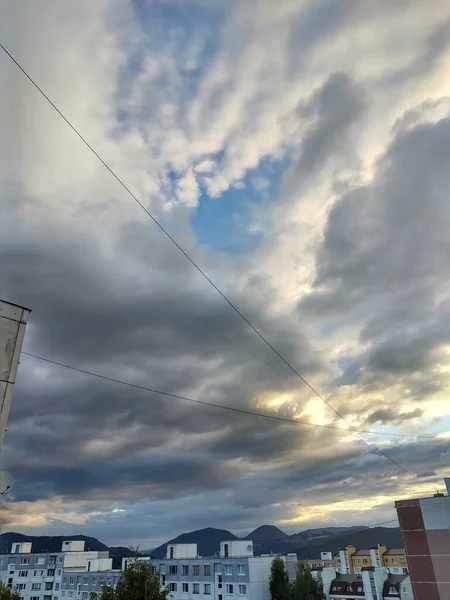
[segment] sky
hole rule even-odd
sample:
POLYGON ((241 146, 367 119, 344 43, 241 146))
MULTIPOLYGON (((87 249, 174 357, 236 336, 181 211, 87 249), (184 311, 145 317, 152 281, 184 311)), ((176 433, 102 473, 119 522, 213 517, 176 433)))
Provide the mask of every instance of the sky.
POLYGON ((110 544, 137 544, 149 548, 180 533, 209 526, 244 533, 266 522, 292 533, 312 527, 371 524, 395 518, 394 500, 433 493, 449 474, 450 448, 450 202, 450 4, 445 0, 419 0, 339 2, 324 0, 78 0, 1 0, 0 41, 146 207, 249 320, 346 421, 324 404, 258 337, 184 257, 72 131, 4 53, 0 53, 0 275, 0 297, 32 309, 23 350, 45 358, 135 384, 214 403, 310 422, 301 426, 202 406, 90 377, 23 355, 0 466, 15 476, 14 490, 0 507, 1 528, 36 535, 87 534, 110 544), (398 468, 347 426, 377 432, 364 436, 409 472, 398 468))

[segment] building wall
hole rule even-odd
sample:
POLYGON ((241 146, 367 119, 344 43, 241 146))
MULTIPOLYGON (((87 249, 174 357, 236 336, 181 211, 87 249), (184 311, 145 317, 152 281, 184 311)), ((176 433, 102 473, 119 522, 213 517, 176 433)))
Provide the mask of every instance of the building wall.
POLYGON ((450 496, 444 496, 420 499, 415 499, 396 502, 396 506, 404 541, 408 566, 411 578, 414 595, 416 600, 450 600, 450 496))
MULTIPOLYGON (((0 580, 6 585, 18 590, 22 600, 84 600, 88 598, 88 593, 92 591, 97 592, 101 589, 100 583, 111 580, 112 584, 116 584, 121 571, 93 572, 86 572, 87 560, 92 559, 96 565, 101 564, 111 564, 111 559, 104 559, 105 555, 108 556, 108 552, 87 551, 89 552, 28 553, 19 553, 0 555, 0 580), (72 566, 67 568, 67 564, 72 566)), ((13 544, 14 550, 17 544, 13 544)))
POLYGON ((10 585, 13 589, 17 587, 21 596, 25 600, 29 600, 32 598, 42 600, 49 600, 59 596, 59 592, 63 573, 64 553, 43 553, 41 554, 18 554, 2 555, 0 558, 0 579, 6 585, 10 585))
POLYGON ((116 586, 122 571, 111 571, 85 572, 76 571, 72 572, 64 571, 61 586, 60 598, 57 600, 87 600, 91 592, 100 594, 103 584, 114 587, 116 586))
MULTIPOLYGON (((269 600, 270 596, 269 587, 270 571, 274 556, 261 557, 245 556, 230 556, 224 557, 169 559, 155 561, 155 567, 159 571, 163 585, 169 586, 172 600, 269 600)), ((292 579, 295 575, 296 555, 284 557, 287 570, 292 579)))
POLYGON ((15 380, 19 363, 19 359, 25 332, 26 324, 30 311, 25 308, 0 300, 0 451, 2 447, 10 409, 15 380))

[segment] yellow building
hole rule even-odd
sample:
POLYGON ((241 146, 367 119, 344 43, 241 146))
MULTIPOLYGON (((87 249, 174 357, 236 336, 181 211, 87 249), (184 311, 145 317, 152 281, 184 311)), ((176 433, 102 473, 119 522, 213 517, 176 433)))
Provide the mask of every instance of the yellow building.
POLYGON ((341 549, 333 555, 329 552, 322 552, 320 559, 308 559, 307 562, 312 571, 326 567, 332 567, 338 572, 344 574, 358 574, 362 573, 362 569, 369 567, 385 567, 390 574, 404 574, 408 573, 404 549, 388 549, 385 545, 380 544, 369 549, 357 549, 350 545, 341 549))

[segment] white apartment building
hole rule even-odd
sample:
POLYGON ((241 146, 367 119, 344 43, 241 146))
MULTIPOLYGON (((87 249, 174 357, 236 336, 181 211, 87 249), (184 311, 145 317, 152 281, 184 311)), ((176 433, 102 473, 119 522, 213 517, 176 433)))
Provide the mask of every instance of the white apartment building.
MULTIPOLYGON (((73 577, 73 573, 87 568, 88 563, 102 564, 110 570, 113 562, 109 557, 108 551, 84 551, 85 541, 64 541, 61 552, 51 553, 32 553, 32 544, 28 542, 12 544, 11 554, 0 555, 0 580, 6 585, 17 590, 23 600, 61 600, 61 598, 78 598, 77 594, 67 597, 64 588, 66 587, 65 580, 73 577)), ((75 593, 78 588, 72 589, 75 593)))
MULTIPOLYGON (((269 582, 272 562, 274 557, 270 555, 254 556, 252 541, 235 540, 228 542, 221 542, 218 556, 198 557, 197 544, 174 544, 168 546, 165 560, 158 559, 152 562, 160 575, 161 586, 169 588, 171 600, 270 600, 269 582)), ((125 558, 122 562, 122 570, 112 570, 112 561, 108 552, 84 551, 84 541, 63 542, 61 553, 33 553, 31 543, 13 543, 11 554, 0 556, 0 580, 11 588, 18 590, 22 600, 88 600, 90 592, 100 593, 103 584, 115 587, 123 571, 134 558, 125 558)), ((289 554, 283 558, 291 581, 295 579, 296 554, 289 554)), ((151 562, 150 557, 138 557, 140 561, 151 562)))
MULTIPOLYGON (((178 544, 168 545, 166 559, 153 561, 160 574, 162 585, 168 586, 173 600, 270 600, 269 582, 271 566, 274 556, 253 556, 253 545, 251 541, 234 540, 221 542, 218 556, 204 557, 198 556, 197 544, 178 544)), ((291 580, 295 579, 295 565, 298 558, 294 553, 283 557, 291 580)))

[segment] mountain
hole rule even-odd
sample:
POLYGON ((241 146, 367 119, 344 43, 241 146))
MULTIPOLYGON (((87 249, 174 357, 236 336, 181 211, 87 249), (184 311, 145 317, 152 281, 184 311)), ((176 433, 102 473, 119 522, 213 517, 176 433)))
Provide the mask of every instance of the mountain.
MULTIPOLYGON (((403 545, 399 528, 376 527, 370 528, 363 526, 318 528, 306 530, 289 536, 275 526, 262 525, 242 539, 253 541, 254 555, 295 552, 301 558, 318 558, 321 551, 337 552, 338 548, 353 545, 357 548, 367 549, 380 543, 392 548, 399 548, 403 545)), ((31 541, 33 552, 60 552, 63 540, 84 540, 86 550, 110 551, 110 555, 113 559, 114 568, 120 568, 122 556, 134 556, 135 551, 124 547, 108 547, 95 538, 81 535, 64 536, 30 536, 14 532, 0 534, 0 554, 9 553, 14 542, 31 541)), ((214 556, 219 550, 220 542, 240 539, 227 530, 207 528, 184 533, 149 552, 152 558, 165 558, 167 545, 173 543, 197 543, 199 556, 214 556)))
POLYGON ((13 542, 32 542, 32 551, 37 553, 42 552, 61 552, 63 540, 85 540, 85 550, 102 551, 107 551, 108 547, 95 538, 82 535, 62 536, 31 536, 14 532, 0 533, 0 554, 10 553, 13 542))
POLYGON ((353 531, 349 530, 341 534, 333 535, 319 539, 311 540, 305 545, 293 549, 292 552, 296 552, 299 558, 318 558, 321 551, 330 551, 334 553, 340 548, 350 545, 360 548, 366 549, 375 546, 379 543, 384 544, 391 548, 401 548, 403 545, 400 528, 375 527, 360 529, 353 531))
POLYGON ((272 525, 263 525, 258 527, 244 538, 243 539, 247 540, 251 540, 254 542, 263 542, 272 540, 276 540, 288 537, 288 535, 277 527, 272 525))
POLYGON ((165 558, 168 544, 181 543, 198 543, 198 554, 201 556, 214 556, 219 550, 221 541, 230 541, 239 539, 229 531, 215 528, 204 528, 206 529, 197 530, 192 532, 184 533, 173 539, 154 549, 151 553, 151 558, 165 558))

